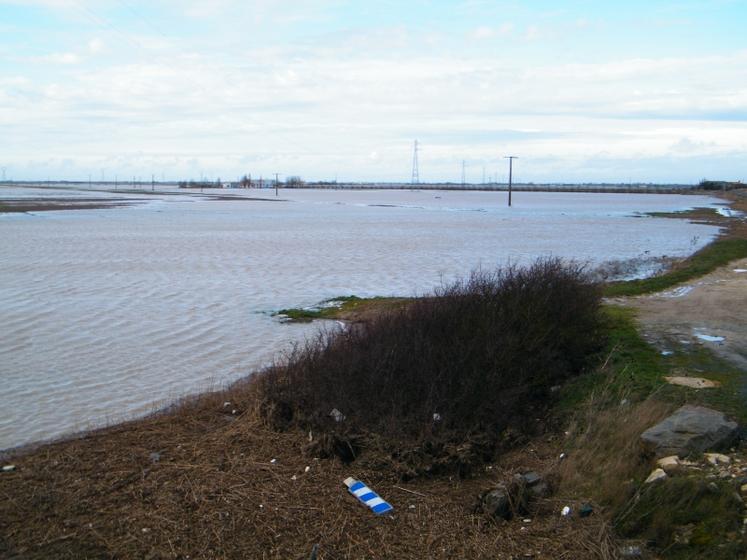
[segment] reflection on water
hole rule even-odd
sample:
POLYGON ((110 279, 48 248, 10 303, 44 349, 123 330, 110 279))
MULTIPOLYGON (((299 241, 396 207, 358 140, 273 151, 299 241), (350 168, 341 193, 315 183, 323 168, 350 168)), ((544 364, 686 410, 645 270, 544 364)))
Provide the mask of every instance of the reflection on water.
MULTIPOLYGON (((505 208, 505 193, 404 191, 280 191, 280 201, 212 200, 195 194, 153 197, 136 207, 0 216, 0 410, 0 449, 147 412, 179 396, 229 382, 269 362, 281 350, 316 329, 313 325, 284 325, 270 315, 279 308, 309 305, 336 295, 409 295, 422 293, 472 269, 548 255, 600 262, 610 259, 689 254, 709 241, 718 229, 676 220, 631 217, 634 212, 675 210, 714 203, 715 199, 669 195, 644 195, 519 193, 512 209, 505 208)), ((35 196, 48 191, 0 190, 0 196, 35 196)), ((227 192, 230 195, 275 198, 272 192, 227 192)))

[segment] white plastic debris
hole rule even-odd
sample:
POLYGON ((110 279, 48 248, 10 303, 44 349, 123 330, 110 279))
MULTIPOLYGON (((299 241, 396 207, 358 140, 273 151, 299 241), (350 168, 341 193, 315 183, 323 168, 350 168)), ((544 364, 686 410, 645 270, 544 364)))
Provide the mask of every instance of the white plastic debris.
POLYGON ((565 453, 561 453, 559 456, 559 460, 564 460, 566 458, 566 454, 565 453))
POLYGON ((568 506, 564 506, 561 511, 561 515, 564 517, 568 517, 571 513, 571 508, 568 506))
POLYGON ((442 416, 438 413, 434 413, 433 416, 433 421, 435 422, 439 422, 442 420, 442 416))
POLYGON ((231 402, 229 401, 227 401, 223 403, 223 407, 226 408, 230 406, 231 406, 231 402))
POLYGON ((278 461, 276 460, 278 459, 274 458, 270 460, 270 463, 274 464, 278 461))
POLYGON ((237 412, 236 408, 235 410, 234 408, 231 413, 233 414, 231 415, 235 415, 237 412))
POLYGON ((310 466, 306 466, 304 472, 307 473, 311 470, 311 467, 310 466))
POLYGON ((345 419, 345 415, 340 411, 336 408, 333 408, 329 415, 330 416, 337 422, 341 422, 345 419))
POLYGON ((295 475, 294 474, 291 478, 291 480, 295 481, 296 479, 297 481, 297 476, 295 475))
POLYGON ((6 465, 2 467, 2 471, 5 472, 11 472, 15 470, 15 465, 6 465))

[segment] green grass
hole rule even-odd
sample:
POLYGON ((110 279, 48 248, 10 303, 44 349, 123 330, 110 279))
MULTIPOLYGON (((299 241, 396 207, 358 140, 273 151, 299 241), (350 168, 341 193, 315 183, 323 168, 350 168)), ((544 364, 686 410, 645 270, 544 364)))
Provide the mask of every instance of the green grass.
POLYGON ((658 349, 642 338, 635 321, 635 312, 628 308, 608 305, 603 308, 608 328, 608 341, 606 349, 599 357, 605 367, 583 375, 566 384, 562 390, 558 409, 562 414, 571 411, 579 406, 594 392, 598 392, 603 388, 609 394, 618 398, 624 396, 634 400, 643 399, 655 393, 658 399, 680 406, 687 403, 706 406, 717 409, 743 422, 747 422, 747 380, 744 372, 717 356, 707 348, 698 344, 681 345, 674 341, 670 348, 673 353, 664 357, 658 349), (721 383, 720 388, 697 390, 668 384, 664 377, 678 375, 687 375, 706 378, 721 383))
POLYGON ((607 348, 599 355, 600 363, 604 366, 571 381, 563 387, 559 404, 559 411, 563 413, 576 409, 594 392, 604 388, 611 395, 629 394, 643 398, 658 389, 664 383, 663 378, 667 373, 667 368, 659 351, 645 341, 638 332, 633 310, 616 306, 608 305, 603 308, 608 335, 607 348))
POLYGON ((566 495, 576 498, 582 495, 605 508, 619 535, 648 543, 666 560, 687 560, 699 558, 729 559, 745 557, 745 541, 739 532, 742 525, 743 505, 733 497, 738 486, 731 480, 705 479, 706 472, 674 476, 659 484, 647 485, 641 483, 653 468, 653 463, 640 454, 639 434, 684 403, 702 405, 721 411, 743 424, 747 419, 745 373, 698 344, 682 345, 676 340, 662 341, 673 354, 665 356, 638 333, 634 310, 608 305, 604 310, 609 331, 607 348, 599 357, 601 367, 566 384, 561 391, 561 399, 556 411, 558 418, 571 419, 572 438, 566 446, 569 456, 564 474, 566 495), (722 383, 718 388, 698 390, 668 384, 664 378, 670 375, 686 375, 702 377, 722 383))
POLYGON ((361 298, 354 295, 331 298, 323 301, 315 307, 307 308, 292 308, 279 310, 275 315, 282 317, 291 322, 309 322, 315 320, 325 320, 341 319, 354 312, 362 312, 376 308, 386 308, 405 302, 408 298, 383 297, 361 298))
POLYGON ((715 241, 694 254, 672 270, 660 275, 645 279, 610 283, 604 288, 604 295, 608 297, 627 296, 633 296, 661 291, 682 283, 707 274, 732 261, 747 257, 747 239, 732 238, 734 239, 720 239, 715 241))
POLYGON ((733 484, 724 480, 708 481, 697 475, 673 477, 660 483, 645 486, 630 509, 622 513, 615 522, 620 535, 646 540, 664 553, 665 558, 679 560, 744 558, 747 551, 741 535, 743 505, 735 494, 733 484))

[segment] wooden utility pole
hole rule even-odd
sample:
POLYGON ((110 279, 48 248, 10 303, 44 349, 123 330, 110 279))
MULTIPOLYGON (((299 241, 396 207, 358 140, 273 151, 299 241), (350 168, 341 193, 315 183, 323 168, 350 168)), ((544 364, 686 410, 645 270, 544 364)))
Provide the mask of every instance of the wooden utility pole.
POLYGON ((512 163, 514 159, 518 159, 518 156, 507 156, 503 159, 509 159, 509 171, 508 194, 508 206, 511 207, 512 205, 512 163))
POLYGON ((279 187, 278 173, 276 173, 275 176, 275 190, 276 198, 278 195, 278 185, 279 187))

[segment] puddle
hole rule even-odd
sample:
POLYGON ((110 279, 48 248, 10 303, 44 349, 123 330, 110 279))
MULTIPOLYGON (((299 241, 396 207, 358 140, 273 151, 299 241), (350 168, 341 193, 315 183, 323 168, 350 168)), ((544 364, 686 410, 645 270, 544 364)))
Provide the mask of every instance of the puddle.
POLYGON ((693 290, 695 286, 683 286, 678 288, 665 292, 661 294, 662 297, 671 298, 677 298, 685 296, 693 290))
POLYGON ((696 331, 694 334, 695 337, 701 340, 708 342, 712 342, 721 343, 726 339, 722 336, 718 336, 700 333, 696 331))

